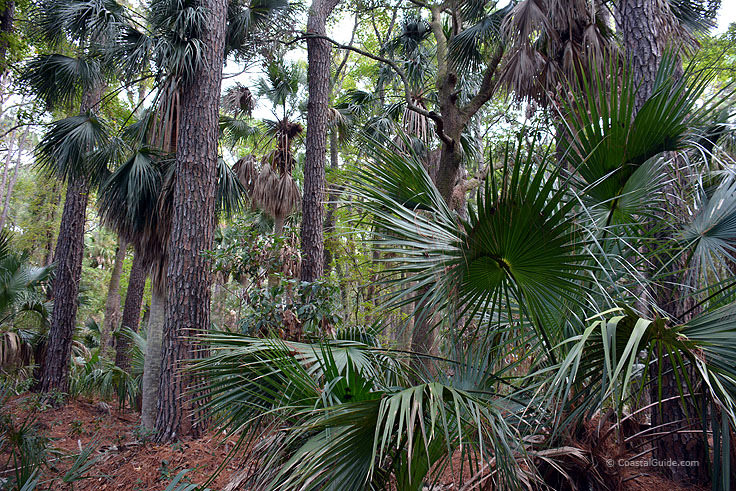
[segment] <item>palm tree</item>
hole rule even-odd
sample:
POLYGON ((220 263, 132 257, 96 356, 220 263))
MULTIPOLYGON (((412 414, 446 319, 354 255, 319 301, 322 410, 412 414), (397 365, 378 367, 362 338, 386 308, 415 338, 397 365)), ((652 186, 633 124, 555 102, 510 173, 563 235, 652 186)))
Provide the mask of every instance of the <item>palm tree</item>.
MULTIPOLYGON (((275 120, 267 120, 262 123, 267 127, 264 147, 276 146, 260 160, 260 168, 256 165, 258 159, 252 154, 239 159, 233 167, 253 206, 260 209, 274 220, 274 236, 281 236, 285 219, 299 208, 301 193, 292 175, 296 162, 293 147, 295 141, 303 131, 302 125, 292 119, 297 100, 299 90, 304 74, 299 65, 273 61, 266 66, 266 77, 258 80, 258 95, 266 98, 272 103, 272 110, 275 120)), ((230 98, 254 102, 248 89, 241 87, 229 91, 225 101, 226 107, 235 114, 245 112, 240 105, 234 106, 226 102, 230 98)), ((236 127, 241 121, 235 119, 222 121, 226 131, 237 131, 236 127)))
POLYGON ((104 165, 104 162, 93 162, 89 156, 107 140, 106 128, 98 116, 104 86, 101 68, 92 45, 105 39, 113 25, 122 20, 116 4, 92 1, 64 2, 49 0, 37 12, 34 25, 38 36, 53 47, 71 46, 77 54, 77 58, 59 54, 43 54, 29 62, 24 79, 50 107, 63 107, 68 103, 79 101, 81 114, 54 122, 37 149, 40 163, 61 177, 68 185, 55 256, 59 273, 55 276, 52 291, 54 303, 46 357, 41 361, 42 368, 38 388, 44 392, 56 391, 65 392, 68 382, 68 370, 72 336, 76 322, 78 288, 81 270, 86 210, 89 192, 96 166, 104 165))
MULTIPOLYGON (((626 426, 646 408, 638 409, 642 392, 660 384, 664 374, 646 368, 668 358, 696 411, 690 418, 711 415, 710 433, 702 436, 704 445, 713 445, 713 475, 722 489, 728 488, 729 435, 736 427, 734 285, 720 280, 734 258, 736 187, 731 179, 718 180, 717 190, 702 194, 699 212, 673 241, 659 242, 644 226, 660 204, 663 177, 659 171, 673 150, 697 162, 702 138, 715 114, 711 102, 699 103, 708 77, 672 78, 672 63, 661 66, 655 90, 635 116, 635 84, 628 71, 597 97, 574 96, 566 109, 570 130, 566 147, 577 173, 563 176, 551 149, 524 138, 506 147, 499 170, 491 174, 464 218, 453 212, 426 170, 420 156, 406 152, 407 145, 387 147, 368 141, 368 163, 353 171, 352 205, 374 222, 374 241, 393 256, 381 280, 394 294, 386 296, 387 308, 414 303, 444 320, 446 347, 441 356, 428 359, 427 370, 412 372, 396 352, 383 349, 365 332, 348 331, 313 344, 251 338, 238 334, 210 334, 212 355, 194 368, 209 377, 210 410, 231 430, 242 430, 261 441, 249 447, 265 465, 247 477, 249 486, 260 489, 380 488, 421 489, 424 481, 435 481, 459 448, 474 480, 465 486, 486 482, 503 489, 538 487, 612 487, 618 484, 603 460, 608 442, 626 452, 652 443, 659 433, 686 431, 690 421, 670 421, 642 432, 626 426), (687 321, 659 316, 649 320, 621 305, 635 305, 637 263, 655 255, 688 258, 702 312, 687 321), (639 247, 645 242, 653 253, 642 258, 639 247), (269 438, 262 438, 263 427, 274 429, 269 438), (591 448, 577 444, 587 437, 591 448)), ((604 73, 584 87, 584 94, 603 87, 604 73)))
POLYGON ((0 233, 0 329, 2 333, 0 340, 0 369, 6 369, 13 366, 30 364, 33 351, 32 340, 28 333, 16 328, 14 322, 27 313, 32 313, 40 318, 42 328, 46 328, 49 320, 49 315, 47 302, 40 289, 53 275, 53 266, 36 267, 28 263, 28 254, 19 254, 11 250, 12 242, 12 237, 6 230, 0 233))
MULTIPOLYGON (((210 249, 214 227, 217 172, 218 111, 223 61, 227 55, 244 56, 248 53, 248 35, 255 29, 268 27, 271 16, 287 7, 283 0, 256 2, 249 4, 219 2, 202 9, 199 1, 175 2, 161 0, 152 3, 147 13, 147 24, 132 21, 126 24, 114 47, 108 51, 109 57, 121 65, 129 80, 142 74, 155 78, 156 113, 149 116, 152 123, 141 128, 143 136, 151 129, 150 139, 159 148, 176 155, 171 171, 169 211, 172 225, 164 247, 169 259, 165 275, 170 282, 165 309, 162 356, 164 367, 160 381, 158 412, 156 426, 158 437, 164 440, 199 431, 191 400, 182 398, 182 387, 189 384, 187 376, 176 369, 180 360, 192 357, 196 346, 187 335, 209 327, 209 282, 208 261, 200 252, 210 249)), ((155 339, 149 339, 149 352, 155 345, 155 339)))
MULTIPOLYGON (((141 417, 143 428, 154 429, 161 371, 164 317, 168 281, 166 275, 169 256, 169 237, 171 233, 172 185, 174 174, 173 162, 167 154, 154 151, 146 146, 139 146, 125 162, 112 172, 100 188, 98 203, 103 221, 134 245, 136 257, 141 269, 140 279, 142 285, 149 270, 151 275, 152 295, 147 329, 145 361, 142 383, 142 404, 141 417)), ((230 170, 220 158, 218 162, 218 185, 216 201, 219 211, 228 213, 237 209, 242 191, 230 170)), ((136 136, 139 126, 150 126, 152 112, 148 112, 143 119, 128 130, 129 135, 136 136)), ((134 139, 133 145, 142 145, 134 139)))

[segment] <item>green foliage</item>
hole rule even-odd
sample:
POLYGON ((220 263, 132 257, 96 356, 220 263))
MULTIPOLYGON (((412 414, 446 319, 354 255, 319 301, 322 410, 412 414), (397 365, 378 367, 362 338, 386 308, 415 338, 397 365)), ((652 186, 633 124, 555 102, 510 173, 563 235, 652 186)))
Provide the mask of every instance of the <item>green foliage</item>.
POLYGON ((84 364, 73 367, 70 379, 70 394, 74 396, 81 394, 96 395, 106 400, 116 398, 120 408, 127 406, 137 409, 140 393, 141 374, 133 375, 116 366, 113 361, 101 359, 96 351, 84 364))
POLYGON ((499 474, 497 481, 507 487, 514 487, 524 452, 518 445, 519 437, 509 405, 479 387, 461 389, 448 379, 444 384, 426 379, 412 385, 408 369, 387 351, 355 341, 337 340, 310 344, 285 342, 274 339, 259 339, 231 333, 218 333, 207 336, 213 352, 211 357, 193 365, 192 369, 210 377, 208 408, 232 429, 238 429, 254 437, 261 434, 259 422, 275 429, 287 423, 286 430, 262 441, 256 451, 265 464, 259 472, 250 476, 249 486, 268 489, 318 489, 331 486, 341 489, 385 488, 395 475, 399 489, 420 489, 424 481, 433 479, 430 469, 438 472, 447 465, 455 449, 461 448, 464 456, 488 457, 487 452, 494 452, 499 474))

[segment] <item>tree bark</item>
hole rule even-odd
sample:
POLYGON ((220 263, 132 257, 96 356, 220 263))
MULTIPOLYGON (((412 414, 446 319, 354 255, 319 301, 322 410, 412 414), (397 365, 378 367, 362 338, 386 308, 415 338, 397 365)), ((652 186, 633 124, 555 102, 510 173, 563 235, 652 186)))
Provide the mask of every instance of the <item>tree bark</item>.
POLYGON ((3 77, 7 67, 7 49, 9 45, 7 40, 3 38, 12 34, 15 14, 15 2, 12 0, 6 0, 4 8, 0 13, 0 34, 4 37, 0 39, 0 77, 3 77))
POLYGON ((656 10, 661 7, 659 3, 652 0, 621 0, 619 6, 620 20, 627 60, 630 65, 634 81, 640 85, 636 98, 635 105, 637 112, 652 93, 662 53, 659 39, 662 34, 658 20, 662 15, 656 10))
MULTIPOLYGON (((638 86, 635 101, 636 112, 640 109, 653 92, 657 73, 664 49, 665 18, 661 8, 667 8, 664 4, 650 0, 620 0, 618 8, 618 18, 633 79, 638 86)), ((660 468, 668 477, 680 483, 702 483, 708 480, 706 448, 700 433, 674 433, 654 441, 652 458, 658 460, 672 459, 678 461, 699 461, 699 466, 670 466, 660 468)), ((687 415, 680 398, 655 406, 652 411, 652 423, 654 427, 664 425, 661 431, 665 432, 680 428, 690 431, 701 427, 692 397, 686 397, 687 415), (677 421, 681 423, 668 424, 677 421)), ((668 267, 675 275, 653 284, 651 294, 656 304, 662 308, 674 319, 680 319, 687 308, 676 270, 685 265, 674 260, 668 267)), ((670 360, 665 358, 650 367, 650 377, 654 380, 650 394, 652 402, 661 399, 667 399, 679 396, 681 390, 687 394, 687 387, 679 387, 670 360), (663 373, 659 384, 659 372, 663 373)), ((683 218, 687 216, 685 204, 676 187, 671 184, 664 188, 666 207, 669 213, 683 218)), ((680 176, 679 165, 680 159, 673 155, 670 171, 674 176, 673 183, 680 176)), ((663 243, 672 237, 674 226, 657 234, 658 242, 663 243)), ((655 259, 653 269, 648 272, 649 276, 669 261, 666 257, 662 262, 655 259)), ((667 211, 663 211, 661 217, 666 220, 667 211)))
MULTIPOLYGON (((147 274, 142 255, 136 252, 134 256, 129 278, 121 322, 121 327, 137 332, 139 326, 142 302, 147 274)), ((115 344, 116 348, 116 356, 115 361, 116 365, 125 371, 130 371, 130 357, 128 353, 130 342, 127 337, 119 335, 116 338, 115 344)))
POLYGON ((203 382, 192 374, 181 371, 182 361, 203 355, 200 346, 191 338, 208 330, 210 325, 211 274, 209 262, 202 252, 212 248, 215 225, 215 203, 219 125, 219 103, 221 90, 227 6, 226 0, 211 0, 205 4, 208 9, 208 18, 202 34, 203 50, 201 62, 182 91, 175 169, 173 198, 172 229, 169 243, 168 288, 164 328, 163 359, 155 437, 160 441, 167 441, 184 436, 199 436, 206 424, 201 413, 202 400, 196 401, 192 391, 203 382))
POLYGON ((141 425, 148 430, 153 430, 156 424, 158 395, 161 380, 163 335, 166 298, 166 287, 161 285, 153 285, 147 330, 147 340, 142 383, 142 394, 141 425))
POLYGON ((65 393, 68 389, 68 372, 70 360, 72 339, 75 327, 78 304, 79 283, 81 277, 87 202, 88 204, 89 185, 85 178, 77 177, 69 181, 55 253, 56 265, 55 275, 52 285, 53 310, 46 351, 41 372, 40 391, 46 393, 54 391, 65 393))
MULTIPOLYGON (((329 183, 329 189, 327 211, 324 223, 325 236, 326 234, 324 249, 324 261, 323 274, 329 274, 333 258, 335 245, 331 239, 330 235, 334 232, 335 224, 335 212, 338 198, 337 191, 335 184, 329 183)), ((330 133, 330 168, 335 172, 338 168, 339 163, 338 152, 338 144, 337 131, 334 127, 330 133)))
MULTIPOLYGON (((308 92, 306 150, 304 170, 303 216, 301 230, 302 263, 300 276, 302 281, 312 282, 322 277, 324 262, 324 240, 323 235, 325 168, 326 147, 330 86, 331 45, 327 40, 317 37, 307 37, 308 68, 308 92)), ((307 22, 307 35, 326 36, 326 19, 340 0, 313 0, 307 22)))
POLYGON ((113 344, 113 333, 119 326, 121 313, 120 308, 121 299, 120 294, 120 281, 123 265, 127 251, 127 243, 124 239, 120 238, 116 252, 116 257, 109 284, 105 307, 105 314, 100 339, 100 352, 107 355, 112 354, 113 344))
MULTIPOLYGON (((65 201, 55 253, 56 270, 52 286, 53 308, 46 353, 41 371, 41 379, 37 386, 40 391, 46 393, 54 391, 65 393, 68 389, 68 372, 70 360, 72 339, 76 323, 79 287, 81 276, 86 216, 90 185, 85 176, 74 176, 68 183, 65 201)), ((82 94, 81 113, 97 110, 104 87, 99 86, 82 94)))

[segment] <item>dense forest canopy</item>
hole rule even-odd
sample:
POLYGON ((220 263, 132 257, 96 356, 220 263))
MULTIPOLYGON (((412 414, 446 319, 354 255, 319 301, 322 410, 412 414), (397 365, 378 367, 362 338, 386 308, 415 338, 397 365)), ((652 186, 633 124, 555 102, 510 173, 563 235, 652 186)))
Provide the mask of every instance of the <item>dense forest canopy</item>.
POLYGON ((407 0, 342 2, 338 0, 0 0, 0 489, 33 490, 129 481, 123 476, 94 473, 131 449, 175 449, 222 440, 226 449, 202 482, 187 482, 184 464, 139 482, 137 489, 257 489, 732 489, 736 482, 736 84, 736 9, 721 0, 407 0), (50 414, 76 410, 88 400, 108 418, 84 446, 80 419, 66 425, 78 448, 54 450, 59 438, 41 422, 50 414), (102 427, 114 428, 112 410, 135 421, 108 443, 102 427))

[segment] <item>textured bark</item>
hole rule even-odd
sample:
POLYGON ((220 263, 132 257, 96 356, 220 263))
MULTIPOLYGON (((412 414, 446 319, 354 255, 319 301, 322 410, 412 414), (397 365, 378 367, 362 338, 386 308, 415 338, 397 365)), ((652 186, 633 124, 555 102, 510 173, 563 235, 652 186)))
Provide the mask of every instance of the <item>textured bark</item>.
POLYGON ((164 328, 163 359, 156 424, 157 440, 165 441, 184 436, 198 436, 206 424, 201 410, 202 400, 196 401, 193 392, 202 382, 192 374, 182 371, 182 361, 200 356, 202 352, 192 337, 210 328, 211 277, 209 260, 201 253, 212 248, 215 225, 215 199, 217 172, 218 113, 221 88, 227 5, 226 0, 212 0, 206 3, 209 15, 202 37, 204 47, 202 63, 182 91, 174 180, 172 228, 169 244, 168 287, 164 328))
POLYGON ((68 374, 71 352, 72 337, 76 326, 77 302, 82 266, 86 212, 88 200, 89 185, 84 178, 73 178, 68 185, 55 254, 56 269, 52 287, 53 306, 51 324, 41 373, 40 388, 41 392, 68 392, 68 374))
POLYGON ((657 72, 662 53, 662 47, 658 44, 662 34, 659 20, 662 16, 658 11, 661 7, 660 2, 653 0, 621 0, 619 7, 621 29, 623 36, 627 59, 632 71, 633 79, 640 85, 636 98, 636 110, 640 109, 644 102, 652 93, 657 72))
POLYGON ((153 288, 147 328, 147 340, 142 383, 141 425, 148 430, 154 429, 156 421, 158 396, 162 365, 162 348, 166 295, 166 289, 159 285, 153 288))
MULTIPOLYGON (((325 171, 326 147, 330 85, 330 60, 331 46, 327 40, 316 37, 307 37, 308 66, 308 92, 306 150, 304 169, 304 187, 302 211, 301 239, 302 261, 300 277, 302 281, 312 282, 322 277, 324 262, 324 242, 323 235, 325 171)), ((326 20, 339 0, 313 0, 309 13, 306 32, 310 35, 326 36, 326 20)))
POLYGON ((15 15, 15 2, 12 0, 6 0, 4 8, 0 13, 0 40, 0 77, 6 71, 7 63, 6 59, 7 55, 8 41, 4 38, 11 34, 13 30, 14 19, 15 15))
MULTIPOLYGON (((72 339, 76 323, 76 317, 78 306, 78 297, 82 266, 86 212, 88 202, 90 185, 85 176, 75 176, 68 183, 65 201, 55 253, 56 270, 52 286, 53 309, 46 351, 37 388, 44 393, 55 391, 65 393, 68 389, 68 372, 70 360, 72 339)), ((85 113, 97 109, 104 88, 101 86, 82 95, 81 112, 85 113)))
MULTIPOLYGON (((136 252, 133 261, 130 273, 121 322, 121 327, 130 329, 136 332, 138 331, 141 313, 141 307, 147 275, 147 270, 145 267, 142 256, 136 252)), ((115 361, 117 366, 126 371, 130 370, 130 357, 128 351, 130 346, 130 342, 128 338, 124 336, 117 336, 115 344, 116 346, 116 356, 115 361)))
POLYGON ((112 334, 118 328, 120 321, 121 314, 120 309, 121 298, 119 290, 123 265, 127 250, 127 242, 121 238, 116 251, 116 256, 108 288, 105 309, 105 314, 100 339, 100 352, 107 354, 111 354, 113 347, 112 334))
MULTIPOLYGON (((664 49, 666 4, 655 0, 620 0, 618 8, 618 20, 633 78, 638 85, 634 108, 638 111, 653 92, 656 76, 664 49)), ((681 483, 702 483, 708 480, 706 448, 699 432, 692 432, 701 427, 693 401, 689 399, 685 402, 687 411, 683 407, 683 401, 679 398, 656 406, 652 412, 652 425, 664 432, 680 429, 691 432, 674 433, 654 441, 652 458, 659 460, 673 459, 677 461, 696 460, 701 463, 697 466, 670 466, 659 469, 670 478, 681 483)), ((682 273, 676 272, 685 266, 680 260, 669 263, 669 258, 655 259, 650 274, 667 264, 672 274, 653 285, 651 293, 655 303, 667 312, 672 319, 683 320, 682 315, 688 308, 684 293, 680 287, 682 273)), ((677 397, 681 392, 688 393, 687 387, 679 387, 669 359, 660 359, 650 367, 650 375, 654 380, 650 394, 651 400, 666 399, 677 397), (661 371, 661 387, 658 382, 661 371)), ((674 156, 669 170, 674 179, 664 189, 666 208, 660 215, 662 224, 669 222, 672 216, 687 218, 687 210, 676 182, 680 176, 679 166, 680 160, 674 156)), ((670 240, 676 229, 673 225, 657 232, 658 243, 663 244, 670 240)), ((643 291, 641 297, 645 299, 646 295, 643 291)))
MULTIPOLYGON (((329 236, 334 232, 335 224, 335 213, 338 197, 336 188, 334 184, 329 184, 329 189, 327 211, 324 222, 324 230, 326 235, 324 249, 324 259, 323 274, 329 274, 333 257, 336 251, 334 250, 335 246, 334 241, 331 241, 329 236)), ((337 130, 333 129, 330 133, 330 168, 335 172, 338 168, 339 163, 338 154, 338 145, 337 130)))

